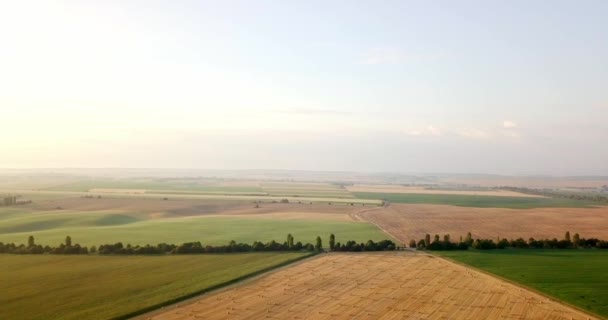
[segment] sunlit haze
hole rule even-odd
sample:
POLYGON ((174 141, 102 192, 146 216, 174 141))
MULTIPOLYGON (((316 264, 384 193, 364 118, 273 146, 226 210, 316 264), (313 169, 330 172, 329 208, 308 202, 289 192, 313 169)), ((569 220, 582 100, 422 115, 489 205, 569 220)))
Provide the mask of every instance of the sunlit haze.
POLYGON ((117 1, 1 1, 0 8, 0 97, 2 150, 0 168, 59 167, 197 168, 206 169, 266 169, 576 175, 608 175, 608 1, 117 1))

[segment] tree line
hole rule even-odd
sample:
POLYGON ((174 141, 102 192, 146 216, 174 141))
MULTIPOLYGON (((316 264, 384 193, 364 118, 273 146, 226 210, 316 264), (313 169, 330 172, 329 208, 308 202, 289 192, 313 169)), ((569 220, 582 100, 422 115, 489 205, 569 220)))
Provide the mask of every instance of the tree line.
POLYGON ((532 249, 568 249, 587 248, 608 249, 608 241, 601 240, 596 238, 581 238, 577 232, 571 237, 570 232, 566 231, 563 239, 552 238, 554 239, 541 239, 537 240, 531 237, 527 241, 522 238, 508 240, 507 238, 487 239, 473 239, 469 231, 463 240, 462 236, 458 242, 452 242, 449 235, 445 235, 441 240, 438 234, 431 240, 431 236, 427 233, 424 239, 417 241, 411 240, 408 247, 424 250, 467 250, 470 248, 483 250, 513 248, 532 249))
POLYGON ((22 200, 24 199, 18 200, 22 196, 7 195, 3 195, 1 196, 0 197, 0 206, 7 206, 22 205, 32 203, 32 201, 30 200, 22 200))
POLYGON ((17 198, 16 196, 12 196, 8 195, 10 196, 4 196, 2 197, 2 201, 0 201, 0 205, 5 206, 9 206, 16 205, 17 203, 17 198))
MULTIPOLYGON (((103 244, 98 247, 94 246, 89 247, 73 244, 70 236, 65 237, 65 242, 56 247, 37 245, 33 236, 29 236, 26 244, 0 243, 0 253, 25 254, 89 254, 112 255, 137 255, 160 254, 193 254, 216 253, 255 252, 278 251, 301 251, 318 252, 325 251, 321 237, 317 236, 314 244, 310 243, 295 242, 292 235, 288 234, 285 242, 280 243, 273 240, 265 243, 258 241, 249 244, 232 241, 227 245, 214 246, 210 245, 204 245, 200 242, 187 242, 179 245, 164 243, 160 243, 156 245, 125 245, 121 242, 110 244, 103 244)), ((329 238, 329 251, 351 252, 370 251, 380 251, 395 250, 396 244, 388 239, 377 242, 370 240, 365 243, 358 243, 354 241, 348 241, 343 244, 335 241, 335 235, 331 234, 329 238)))
POLYGON ((522 193, 542 196, 554 198, 560 198, 576 200, 581 200, 599 202, 604 202, 608 203, 608 196, 603 195, 599 194, 591 195, 593 194, 577 193, 572 193, 560 192, 549 189, 535 189, 519 187, 501 187, 500 189, 522 193))

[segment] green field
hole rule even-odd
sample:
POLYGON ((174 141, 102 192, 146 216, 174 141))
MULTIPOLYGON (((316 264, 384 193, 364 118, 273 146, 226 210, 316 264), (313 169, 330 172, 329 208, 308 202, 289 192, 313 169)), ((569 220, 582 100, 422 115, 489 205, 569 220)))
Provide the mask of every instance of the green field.
POLYGON ((141 215, 125 212, 91 211, 84 212, 63 210, 51 212, 27 212, 22 209, 0 208, 0 242, 25 243, 29 235, 34 235, 38 244, 58 245, 69 234, 76 243, 87 246, 119 242, 143 245, 147 244, 168 243, 180 244, 184 242, 199 241, 206 245, 227 245, 232 239, 238 242, 251 243, 255 241, 285 241, 286 235, 290 232, 297 241, 314 243, 315 237, 320 236, 325 239, 332 233, 336 235, 337 241, 354 240, 364 242, 370 239, 376 241, 385 239, 388 237, 372 224, 360 222, 294 219, 275 219, 232 217, 207 217, 203 216, 163 219, 146 219, 141 215))
POLYGON ((608 250, 603 251, 590 249, 584 250, 556 250, 509 249, 505 250, 477 251, 477 250, 442 252, 438 254, 489 272, 529 287, 596 314, 608 317, 608 278, 605 273, 608 268, 608 250))
POLYGON ((0 254, 0 282, 2 286, 0 297, 0 319, 110 319, 177 300, 238 279, 251 274, 307 256, 307 253, 246 253, 242 254, 163 256, 96 256, 16 255, 0 254))
POLYGON ((527 209, 531 208, 552 207, 586 207, 599 205, 597 202, 555 198, 512 197, 494 196, 456 195, 430 194, 408 194, 386 193, 378 193, 356 192, 354 196, 364 199, 381 199, 396 203, 415 204, 431 204, 450 205, 467 207, 500 208, 527 209))

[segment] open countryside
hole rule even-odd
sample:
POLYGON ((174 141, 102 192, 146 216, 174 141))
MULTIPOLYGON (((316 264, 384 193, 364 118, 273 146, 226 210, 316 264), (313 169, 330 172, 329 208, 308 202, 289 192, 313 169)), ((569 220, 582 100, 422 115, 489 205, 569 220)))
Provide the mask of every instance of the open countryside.
POLYGON ((207 0, 0 1, 0 320, 247 320, 251 319, 350 320, 608 320, 608 58, 608 0, 416 1, 296 1, 207 0))
POLYGON ((385 319, 400 318, 435 319, 489 319, 512 318, 547 319, 594 319, 596 318, 555 302, 550 299, 481 273, 432 256, 408 253, 388 254, 330 254, 313 258, 290 268, 281 270, 237 287, 204 296, 199 299, 179 306, 140 317, 148 320, 173 319, 264 319, 270 318, 285 319, 385 319))
MULTIPOLYGON (((288 232, 296 242, 313 243, 319 235, 323 246, 329 250, 329 235, 334 234, 337 243, 353 240, 357 243, 390 239, 405 247, 411 239, 418 241, 427 234, 450 235, 456 240, 470 232, 477 238, 560 238, 567 229, 587 237, 606 238, 604 221, 607 207, 592 201, 567 199, 572 205, 557 207, 559 199, 548 197, 468 193, 467 188, 459 187, 436 188, 440 193, 442 189, 462 190, 463 194, 409 193, 413 188, 400 195, 417 198, 424 204, 405 204, 389 201, 384 193, 365 193, 367 203, 358 202, 360 194, 334 184, 317 183, 223 180, 222 184, 234 188, 259 186, 275 193, 291 194, 290 198, 267 199, 266 191, 240 199, 242 189, 198 199, 199 191, 194 186, 202 181, 195 178, 173 194, 165 193, 172 188, 165 182, 156 182, 161 194, 146 188, 136 192, 138 184, 125 177, 112 184, 87 182, 87 191, 13 191, 20 205, 0 207, 0 243, 25 243, 32 234, 37 244, 57 246, 69 236, 74 243, 91 248, 119 242, 134 247, 163 243, 177 245, 198 240, 203 246, 223 246, 230 242, 245 243, 283 241, 288 232), (458 206, 433 204, 445 197, 457 196, 458 206), (539 199, 548 205, 530 208, 529 199, 539 199), (321 197, 319 202, 304 201, 312 192, 321 197), (335 198, 351 202, 332 202, 335 198)), ((139 303, 102 312, 86 303, 70 312, 63 313, 51 307, 33 312, 33 318, 42 319, 53 313, 65 318, 94 318, 103 319, 149 311, 153 317, 176 317, 172 311, 187 317, 222 318, 229 317, 296 317, 303 313, 312 318, 336 317, 341 318, 415 315, 430 318, 440 318, 458 305, 457 318, 492 318, 519 313, 524 316, 553 318, 557 309, 575 318, 584 314, 565 305, 551 309, 559 300, 600 316, 605 314, 601 299, 589 298, 606 294, 600 280, 592 277, 608 258, 602 251, 588 262, 595 267, 584 272, 588 277, 577 288, 543 287, 525 279, 534 279, 534 268, 522 267, 518 277, 506 276, 498 269, 486 268, 472 257, 482 256, 501 265, 500 255, 520 251, 523 258, 528 255, 526 249, 485 255, 475 252, 436 252, 443 256, 498 275, 523 285, 519 290, 502 282, 498 287, 504 291, 485 291, 487 276, 434 257, 435 252, 378 254, 370 253, 331 254, 329 258, 320 257, 285 267, 277 273, 302 274, 302 285, 294 275, 284 280, 304 288, 286 296, 297 301, 308 301, 308 296, 333 296, 335 301, 328 304, 315 300, 300 308, 283 309, 259 297, 244 297, 251 305, 242 309, 221 304, 181 312, 185 306, 156 315, 155 306, 165 305, 229 283, 237 286, 225 292, 241 289, 237 279, 307 256, 310 252, 240 253, 194 256, 101 256, 90 263, 110 261, 126 271, 140 263, 154 273, 169 267, 171 261, 183 261, 184 273, 176 272, 170 283, 186 283, 195 266, 185 261, 205 261, 199 267, 214 275, 217 267, 225 272, 217 279, 207 277, 179 290, 172 289, 168 282, 116 286, 117 291, 99 288, 108 302, 125 300, 123 289, 133 285, 143 295, 139 303), (340 289, 322 289, 321 294, 303 284, 311 281, 301 267, 324 260, 334 268, 310 274, 332 282, 328 275, 343 269, 354 275, 364 271, 375 276, 348 279, 371 291, 356 291, 359 297, 379 296, 381 292, 391 293, 382 299, 374 298, 356 314, 346 312, 347 306, 355 301, 336 297, 351 296, 340 289), (454 268, 470 276, 469 282, 447 283, 439 271, 426 277, 419 273, 405 274, 408 268, 421 268, 428 272, 433 269, 450 270, 454 268), (223 256, 228 261, 240 258, 256 267, 235 269, 222 267, 223 256), (398 288, 376 280, 387 269, 396 270, 391 279, 402 285, 398 288), (418 306, 409 289, 418 290, 435 298, 418 306), (466 291, 489 296, 470 306, 466 291), (529 287, 550 297, 539 296, 522 287, 529 287), (346 264, 359 264, 361 269, 348 270, 346 264), (422 283, 435 283, 430 294, 422 283), (252 305, 271 306, 263 312, 252 305), (264 255, 276 257, 267 261, 264 255)), ((53 264, 69 263, 82 274, 95 274, 86 257, 50 255, 47 265, 51 273, 57 272, 53 264)), ((24 273, 19 282, 12 284, 13 295, 30 290, 34 279, 29 277, 42 269, 21 268, 24 273)), ((553 261, 550 255, 537 255, 532 265, 566 266, 555 271, 567 273, 567 264, 553 261)), ((9 256, 6 265, 27 264, 40 256, 9 256)), ((581 259, 588 257, 592 249, 579 249, 581 259)), ((558 274, 540 271, 551 279, 561 279, 558 274)), ((400 186, 377 185, 379 189, 404 188, 400 186)), ((83 186, 82 182, 74 182, 69 186, 83 186)), ((20 307, 6 311, 13 315, 20 307)), ((283 304, 299 306, 286 300, 283 304)), ((225 293, 209 293, 210 297, 225 293)))

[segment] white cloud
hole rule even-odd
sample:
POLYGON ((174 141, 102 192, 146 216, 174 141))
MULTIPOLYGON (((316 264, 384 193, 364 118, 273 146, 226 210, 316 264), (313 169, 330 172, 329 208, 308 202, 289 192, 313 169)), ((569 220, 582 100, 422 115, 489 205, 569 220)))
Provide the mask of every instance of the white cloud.
POLYGON ((459 136, 467 138, 476 139, 485 139, 490 137, 489 133, 483 130, 477 129, 465 128, 463 129, 455 130, 454 133, 459 136))
POLYGON ((422 134, 422 132, 418 130, 414 130, 407 132, 408 135, 417 136, 423 135, 422 134))
POLYGON ((407 131, 406 134, 413 136, 441 136, 442 132, 439 128, 438 128, 434 126, 430 125, 423 129, 418 129, 407 131))
POLYGON ((441 131, 440 129, 433 126, 428 126, 427 129, 428 133, 435 136, 439 136, 441 135, 441 131))
POLYGON ((508 129, 516 128, 518 126, 517 123, 516 123, 512 121, 506 120, 504 121, 503 122, 503 128, 508 129))

